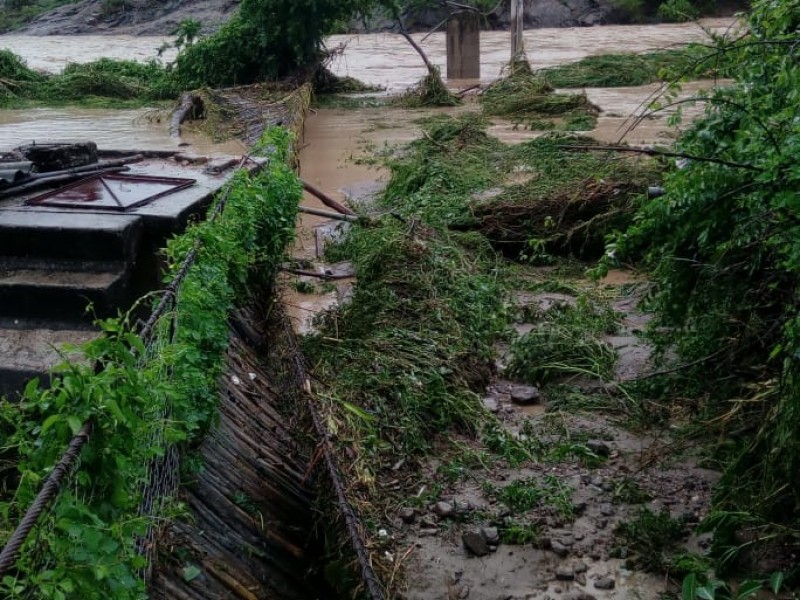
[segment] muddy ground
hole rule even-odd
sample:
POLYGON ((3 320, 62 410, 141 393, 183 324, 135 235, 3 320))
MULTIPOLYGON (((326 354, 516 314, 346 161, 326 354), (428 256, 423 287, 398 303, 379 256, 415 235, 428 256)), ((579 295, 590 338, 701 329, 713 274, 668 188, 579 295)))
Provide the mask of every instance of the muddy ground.
MULTIPOLYGON (((484 393, 484 405, 499 421, 498 447, 488 449, 486 440, 460 439, 455 446, 429 459, 415 484, 416 495, 395 497, 394 506, 378 526, 375 554, 402 578, 406 598, 417 600, 470 598, 474 600, 655 599, 675 586, 662 575, 651 575, 636 566, 636 556, 615 533, 619 525, 637 518, 643 509, 670 516, 685 527, 685 535, 678 545, 688 551, 702 551, 707 542, 688 533, 707 514, 717 473, 703 468, 698 451, 674 433, 668 424, 653 428, 631 418, 620 384, 652 371, 651 350, 640 335, 650 317, 636 308, 647 284, 633 273, 617 270, 597 284, 586 281, 581 270, 528 269, 520 280, 560 283, 569 293, 532 291, 528 284, 511 294, 519 317, 514 330, 522 336, 535 326, 531 317, 577 303, 579 296, 590 297, 614 310, 620 326, 603 340, 618 356, 614 379, 605 382, 588 377, 572 377, 540 390, 507 375, 508 345, 497 346, 497 374, 484 393), (543 495, 533 508, 510 507, 504 501, 504 489, 520 485, 543 495), (513 449, 514 441, 537 441, 535 461, 520 465, 503 454, 506 441, 513 449)), ((342 200, 357 204, 371 201, 389 176, 371 157, 417 138, 420 118, 445 111, 439 109, 423 111, 366 107, 357 109, 319 109, 307 122, 301 161, 303 178, 342 200)), ((299 333, 312 331, 315 314, 347 299, 352 281, 345 278, 324 286, 317 277, 285 277, 284 301, 299 333)), ((602 111, 594 136, 609 141, 618 136, 626 112, 650 92, 649 88, 596 92, 602 111), (608 99, 620 104, 620 113, 610 108, 608 99)), ((294 256, 319 273, 328 268, 319 257, 330 231, 342 228, 317 217, 304 216, 294 256)), ((488 131, 507 143, 519 143, 539 134, 497 119, 488 131)), ((650 121, 632 134, 636 142, 653 143, 667 138, 664 117, 650 121)), ((456 114, 474 110, 473 104, 455 109, 456 114)), ((390 494, 397 482, 383 482, 390 494)), ((304 205, 318 202, 307 194, 304 205)))

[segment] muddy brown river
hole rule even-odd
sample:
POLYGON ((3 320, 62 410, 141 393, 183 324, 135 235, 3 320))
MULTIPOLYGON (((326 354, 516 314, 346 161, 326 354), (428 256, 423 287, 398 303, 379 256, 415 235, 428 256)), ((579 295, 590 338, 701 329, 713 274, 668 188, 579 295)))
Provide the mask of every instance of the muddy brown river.
MULTIPOLYGON (((168 138, 166 119, 153 119, 153 113, 147 109, 123 111, 65 108, 0 111, 0 149, 12 147, 30 140, 89 138, 108 148, 146 147, 156 149, 171 149, 180 144, 190 144, 195 152, 208 153, 237 151, 233 148, 211 145, 200 136, 187 136, 179 140, 168 138)), ((732 19, 707 19, 699 23, 528 30, 525 35, 526 50, 534 68, 563 64, 589 55, 613 52, 641 52, 684 44, 707 37, 706 30, 721 32, 734 25, 732 19)), ((48 36, 0 35, 0 48, 7 48, 22 56, 32 68, 55 73, 69 62, 87 62, 101 57, 122 58, 144 61, 156 58, 158 49, 168 38, 148 36, 48 36)), ((344 47, 331 66, 337 74, 353 76, 367 83, 382 86, 391 92, 402 91, 424 75, 424 69, 417 55, 400 36, 388 34, 331 36, 326 43, 331 48, 344 47)), ((603 139, 615 138, 623 117, 630 115, 629 107, 638 105, 651 90, 630 89, 613 91, 589 90, 589 98, 620 121, 601 123, 600 128, 609 128, 603 139)), ((509 54, 509 33, 482 32, 482 82, 489 82, 499 76, 509 54)), ((443 67, 446 61, 444 33, 436 33, 425 38, 421 33, 416 36, 435 63, 443 67)), ((646 135, 633 142, 649 142, 654 135, 646 135)), ((161 58, 166 61, 174 59, 174 53, 168 52, 161 58)), ((509 128, 505 128, 510 137, 518 136, 509 128)))

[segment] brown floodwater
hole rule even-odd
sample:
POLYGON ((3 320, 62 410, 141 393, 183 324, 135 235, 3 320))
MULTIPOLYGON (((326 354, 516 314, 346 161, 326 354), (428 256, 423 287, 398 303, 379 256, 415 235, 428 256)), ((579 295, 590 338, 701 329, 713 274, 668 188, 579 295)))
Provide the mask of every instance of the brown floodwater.
POLYGON ((0 151, 36 141, 93 140, 101 149, 134 149, 167 150, 181 149, 192 153, 206 155, 241 154, 247 151, 245 145, 238 141, 214 143, 205 136, 185 129, 179 138, 170 137, 168 127, 169 111, 143 108, 131 110, 67 108, 42 108, 15 110, 0 110, 0 151))
MULTIPOLYGON (((533 29, 525 31, 525 47, 532 66, 538 68, 559 65, 591 55, 627 52, 645 52, 707 39, 706 30, 717 32, 725 31, 736 23, 732 18, 703 19, 697 23, 533 29)), ((8 34, 0 36, 0 48, 7 48, 23 57, 31 68, 52 72, 60 71, 67 62, 87 62, 103 57, 144 61, 157 58, 159 47, 172 39, 164 36, 99 35, 75 36, 33 36, 8 34)), ((386 34, 339 35, 329 37, 326 42, 330 49, 345 47, 331 64, 336 74, 352 76, 371 84, 384 86, 391 91, 403 90, 426 73, 420 59, 401 36, 386 34)), ((490 31, 481 33, 481 65, 482 81, 487 82, 498 77, 509 59, 510 45, 508 32, 490 31)), ((431 35, 414 34, 432 61, 444 69, 446 62, 444 33, 438 32, 431 35)), ((168 62, 174 59, 174 49, 165 52, 161 59, 168 62)))
MULTIPOLYGON (((302 177, 340 200, 358 196, 385 183, 387 172, 359 162, 388 145, 402 144, 417 138, 420 131, 419 118, 438 112, 448 113, 479 110, 475 102, 457 108, 426 111, 379 108, 352 110, 321 109, 309 115, 301 157, 302 177)), ((237 142, 220 145, 210 143, 204 136, 187 132, 179 140, 168 136, 168 115, 148 110, 100 110, 76 108, 0 111, 0 149, 42 139, 94 139, 102 148, 135 148, 170 149, 189 143, 187 150, 200 154, 240 153, 245 149, 237 142)), ((734 26, 733 19, 707 19, 701 23, 528 30, 525 34, 526 51, 533 68, 561 65, 590 55, 663 49, 707 38, 706 30, 719 32, 734 26)), ((389 34, 331 36, 327 41, 328 48, 343 48, 330 65, 335 74, 353 76, 368 84, 382 86, 390 93, 403 91, 426 73, 418 56, 400 36, 389 34)), ((69 62, 86 62, 105 57, 144 61, 153 59, 167 38, 147 36, 48 36, 0 35, 0 48, 7 48, 22 56, 32 68, 55 73, 69 62)), ((638 88, 586 89, 588 96, 602 111, 594 135, 603 141, 616 142, 627 129, 632 114, 639 113, 656 86, 638 88)), ((298 331, 309 331, 313 316, 345 295, 341 289, 320 294, 300 294, 287 285, 286 305, 298 331)), ((481 35, 481 83, 487 83, 499 77, 509 57, 509 33, 484 31, 481 35)), ((318 242, 315 231, 326 219, 304 215, 300 223, 295 254, 298 259, 315 260, 318 242)), ((663 143, 667 137, 665 114, 644 121, 625 138, 632 143, 663 143)), ((496 118, 490 128, 490 133, 509 143, 519 143, 541 134, 496 118)), ((445 35, 440 32, 429 36, 415 35, 434 63, 445 68, 445 35)), ((319 201, 307 194, 303 204, 320 207, 319 201)), ((685 94, 690 94, 704 84, 687 84, 685 94)), ((450 82, 451 87, 466 88, 471 82, 450 82)), ((161 59, 171 61, 175 54, 168 52, 161 59)))

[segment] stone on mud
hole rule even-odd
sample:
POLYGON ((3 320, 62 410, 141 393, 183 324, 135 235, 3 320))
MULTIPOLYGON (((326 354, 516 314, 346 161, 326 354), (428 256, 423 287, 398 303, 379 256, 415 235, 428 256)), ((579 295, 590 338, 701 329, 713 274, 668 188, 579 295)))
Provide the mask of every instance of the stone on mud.
POLYGON ((483 529, 474 529, 466 532, 462 535, 462 540, 465 547, 471 554, 480 557, 484 556, 490 553, 489 545, 485 533, 483 529))
POLYGON ((416 511, 412 508, 407 507, 401 509, 398 514, 401 519, 402 519, 404 523, 409 524, 413 523, 416 518, 416 511))
POLYGON ((558 540, 552 540, 550 545, 550 549, 556 554, 561 557, 565 557, 569 554, 569 549, 565 546, 558 540))
POLYGON ((588 448, 598 456, 605 457, 610 457, 611 450, 608 444, 601 440, 590 440, 586 442, 587 449, 588 448))
POLYGON ((483 399, 483 404, 486 409, 493 414, 499 412, 499 403, 495 397, 490 396, 483 399))
POLYGON ((454 511, 454 506, 448 502, 440 501, 435 504, 433 509, 436 514, 442 519, 447 518, 453 515, 454 511))
POLYGON ((488 544, 496 546, 500 544, 500 538, 498 529, 495 527, 484 527, 483 532, 488 544))
POLYGON ((615 588, 615 580, 610 577, 604 577, 599 579, 594 582, 594 587, 599 590, 610 590, 615 588))
POLYGON ((536 404, 540 398, 539 388, 533 386, 515 385, 509 389, 512 402, 522 405, 536 404))

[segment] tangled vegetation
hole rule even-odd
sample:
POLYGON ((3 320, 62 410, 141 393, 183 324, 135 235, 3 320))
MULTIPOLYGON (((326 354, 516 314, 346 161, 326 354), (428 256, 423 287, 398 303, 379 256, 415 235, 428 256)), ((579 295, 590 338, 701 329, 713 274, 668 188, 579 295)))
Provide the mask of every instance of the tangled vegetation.
MULTIPOLYGON (((559 138, 548 138, 510 147, 485 133, 486 123, 478 116, 432 118, 425 126, 423 136, 401 153, 388 159, 393 175, 378 207, 387 213, 367 226, 355 226, 342 243, 328 250, 330 261, 350 260, 355 265, 358 282, 351 300, 321 317, 317 324, 320 333, 304 337, 303 349, 319 382, 317 390, 340 451, 349 493, 367 523, 380 524, 383 512, 400 499, 386 492, 387 485, 415 506, 423 506, 437 498, 437 483, 427 482, 429 490, 419 496, 419 467, 435 448, 436 456, 460 455, 442 468, 445 477, 458 477, 468 466, 501 459, 520 466, 542 455, 542 443, 536 439, 523 441, 512 436, 485 411, 481 397, 494 372, 495 342, 507 339, 513 311, 509 299, 511 265, 496 249, 482 230, 470 218, 477 205, 502 201, 503 195, 491 198, 493 191, 529 187, 556 193, 564 183, 568 152, 558 150, 559 138), (488 457, 463 456, 455 439, 481 439, 488 457), (518 174, 537 168, 538 176, 525 183, 513 181, 518 174)), ((558 514, 572 515, 568 491, 546 482, 541 493, 530 485, 498 491, 499 496, 541 495, 543 503, 558 500, 558 514)), ((593 167, 598 178, 616 167, 598 155, 578 153, 579 165, 565 177, 583 181, 593 167)), ((507 543, 534 543, 538 536, 536 526, 524 520, 500 528, 507 543)), ((599 328, 613 326, 602 315, 593 313, 599 328)), ((532 194, 529 209, 535 214, 538 196, 532 194)), ((595 309, 587 306, 581 317, 595 309)), ((381 539, 370 540, 380 548, 381 539)))
POLYGON ((248 84, 260 81, 269 81, 308 71, 320 62, 324 35, 333 30, 337 23, 370 8, 372 2, 368 0, 302 0, 290 2, 279 0, 243 0, 237 13, 216 33, 193 44, 178 57, 175 67, 176 78, 182 87, 190 89, 206 86, 217 87, 248 84))
POLYGON ((718 89, 701 100, 707 104, 707 113, 679 139, 678 148, 691 156, 716 158, 716 162, 692 160, 666 175, 666 197, 642 203, 634 225, 614 239, 608 251, 624 258, 642 256, 655 283, 650 303, 657 315, 652 334, 662 349, 678 351, 681 365, 650 384, 648 392, 655 397, 700 397, 698 417, 723 440, 718 457, 725 471, 715 498, 714 512, 705 525, 715 532, 715 553, 722 569, 735 567, 758 570, 760 556, 787 557, 800 548, 800 367, 800 318, 797 301, 800 261, 797 184, 800 179, 800 130, 797 125, 797 99, 800 92, 800 70, 794 50, 799 41, 800 1, 777 2, 757 0, 748 22, 749 34, 732 42, 720 41, 715 55, 728 62, 736 84, 718 89))
POLYGON ((550 85, 557 88, 610 87, 641 86, 652 83, 677 79, 682 75, 691 73, 693 79, 701 79, 724 76, 724 72, 719 70, 725 66, 712 61, 703 60, 713 52, 701 46, 692 46, 679 50, 668 50, 639 54, 606 54, 588 57, 572 63, 540 70, 536 73, 550 85))
POLYGON ((168 71, 156 61, 143 63, 105 59, 83 64, 70 63, 61 74, 49 75, 40 73, 29 68, 23 60, 8 50, 0 50, 0 107, 10 107, 32 102, 45 103, 52 105, 75 103, 109 104, 118 107, 121 101, 136 105, 161 100, 174 99, 178 92, 168 71))
POLYGON ((92 434, 81 455, 80 466, 26 542, 13 574, 0 580, 0 591, 4 598, 113 598, 123 600, 144 598, 144 584, 139 575, 146 562, 136 551, 136 541, 152 523, 168 518, 169 505, 150 515, 140 513, 149 462, 176 444, 186 448, 195 443, 213 421, 218 400, 217 385, 228 341, 228 313, 248 296, 251 284, 262 287, 270 282, 294 233, 294 224, 301 186, 285 161, 290 135, 282 130, 270 130, 264 140, 276 150, 265 173, 253 176, 240 171, 233 181, 224 212, 215 220, 199 223, 171 241, 167 251, 172 274, 200 240, 199 253, 179 291, 176 309, 159 322, 155 341, 146 346, 126 318, 102 321, 103 335, 81 349, 88 362, 62 366, 49 387, 41 387, 35 379, 26 388, 21 404, 0 401, 0 430, 3 434, 3 466, 13 456, 17 472, 4 468, 1 474, 4 493, 0 499, 0 540, 5 541, 30 504, 46 476, 84 422, 92 423, 92 434), (179 324, 173 337, 172 320, 179 324))
POLYGON ((593 129, 598 109, 591 104, 584 93, 574 94, 565 94, 555 93, 551 85, 544 79, 525 69, 513 69, 511 74, 491 85, 480 97, 484 115, 506 117, 517 123, 525 123, 535 129, 553 128, 557 122, 567 126, 562 128, 593 129), (577 123, 579 127, 569 127, 577 123))

